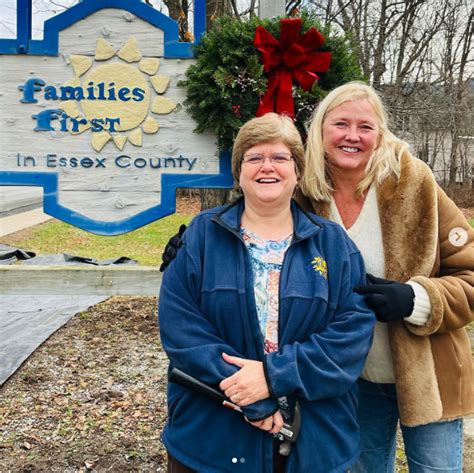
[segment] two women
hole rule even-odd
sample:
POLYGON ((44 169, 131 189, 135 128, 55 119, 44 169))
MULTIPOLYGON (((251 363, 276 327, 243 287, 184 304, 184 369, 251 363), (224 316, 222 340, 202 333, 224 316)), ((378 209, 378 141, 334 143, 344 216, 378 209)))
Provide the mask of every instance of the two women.
POLYGON ((299 201, 305 208, 341 224, 359 248, 364 258, 370 284, 358 288, 375 312, 378 320, 371 349, 360 380, 358 419, 362 438, 362 456, 353 471, 364 473, 394 471, 396 428, 400 420, 410 472, 448 471, 462 472, 462 416, 474 411, 473 373, 469 338, 463 327, 474 319, 474 232, 460 211, 437 184, 428 166, 410 154, 406 143, 396 138, 387 128, 387 117, 379 96, 371 87, 361 83, 350 83, 333 90, 317 107, 308 132, 306 168, 299 201))
MULTIPOLYGON (((395 137, 388 129, 386 113, 377 92, 363 83, 350 83, 333 90, 317 107, 309 129, 306 156, 306 167, 296 199, 306 209, 340 224, 360 249, 368 272, 368 284, 362 284, 357 288, 375 312, 378 320, 371 348, 359 382, 358 411, 362 449, 360 459, 351 471, 366 473, 394 471, 397 423, 401 425, 410 472, 448 471, 462 472, 462 416, 474 412, 474 392, 470 342, 464 327, 474 319, 474 233, 460 211, 439 187, 428 167, 409 153, 407 144, 395 137)), ((295 281, 295 285, 305 285, 300 274, 295 281)), ((321 464, 322 471, 331 471, 330 465, 321 464)), ((321 443, 315 442, 311 456, 321 443)))
POLYGON ((375 318, 353 287, 365 283, 365 274, 359 251, 339 226, 302 210, 291 198, 305 166, 301 138, 290 119, 273 114, 268 114, 244 124, 235 140, 232 157, 233 175, 244 197, 232 205, 203 212, 196 217, 184 234, 182 247, 164 274, 159 303, 159 321, 163 347, 169 356, 170 364, 206 383, 217 386, 235 403, 242 407, 244 416, 174 383, 169 383, 168 397, 169 419, 162 436, 169 454, 169 471, 242 472, 343 472, 358 459, 360 441, 356 417, 357 395, 356 383, 370 346, 375 318), (301 431, 288 457, 280 455, 278 443, 273 437, 283 426, 283 411, 291 410, 297 401, 301 412, 301 431))

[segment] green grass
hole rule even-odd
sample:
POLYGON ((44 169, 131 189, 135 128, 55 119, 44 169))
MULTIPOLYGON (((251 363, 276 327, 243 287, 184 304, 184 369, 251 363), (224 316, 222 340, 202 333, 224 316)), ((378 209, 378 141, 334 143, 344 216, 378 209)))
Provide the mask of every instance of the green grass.
MULTIPOLYGON (((137 260, 141 265, 156 266, 161 264, 161 254, 163 249, 170 237, 175 234, 182 223, 189 223, 193 215, 188 214, 173 214, 158 221, 124 235, 110 237, 94 235, 57 220, 31 228, 3 238, 2 243, 32 251, 38 255, 64 253, 99 259, 105 259, 125 256, 137 260)), ((470 225, 474 228, 474 218, 469 220, 470 225)))
POLYGON ((150 266, 157 266, 161 264, 161 252, 171 236, 175 234, 182 223, 189 223, 193 215, 181 214, 174 214, 129 233, 118 236, 98 236, 79 229, 68 224, 55 220, 9 236, 2 238, 2 243, 34 252, 38 255, 64 253, 99 259, 105 259, 125 256, 137 260, 140 264, 150 266))

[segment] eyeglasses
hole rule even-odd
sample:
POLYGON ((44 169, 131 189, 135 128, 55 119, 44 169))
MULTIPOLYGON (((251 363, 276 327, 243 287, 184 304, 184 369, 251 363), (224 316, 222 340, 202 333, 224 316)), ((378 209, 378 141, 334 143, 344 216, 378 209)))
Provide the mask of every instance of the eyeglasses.
MULTIPOLYGON (((274 153, 268 158, 273 165, 282 165, 288 163, 293 160, 292 154, 284 153, 274 153)), ((263 165, 263 164, 267 158, 260 154, 251 154, 242 157, 242 162, 255 165, 263 165)))

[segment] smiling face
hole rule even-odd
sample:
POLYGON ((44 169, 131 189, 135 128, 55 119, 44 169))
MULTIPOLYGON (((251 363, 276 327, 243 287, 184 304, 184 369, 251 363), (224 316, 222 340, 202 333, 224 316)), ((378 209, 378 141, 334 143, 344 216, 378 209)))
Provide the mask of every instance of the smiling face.
POLYGON ((297 183, 297 176, 294 160, 277 164, 271 162, 270 156, 280 153, 291 155, 291 151, 285 144, 281 142, 262 143, 254 146, 245 151, 244 156, 256 155, 260 155, 266 158, 262 164, 253 164, 242 161, 239 183, 245 198, 246 204, 255 207, 271 205, 280 206, 290 205, 290 201, 297 183))
POLYGON ((377 148, 379 129, 378 119, 370 103, 364 99, 345 102, 328 112, 323 123, 323 144, 329 166, 338 171, 364 174, 367 163, 377 148))

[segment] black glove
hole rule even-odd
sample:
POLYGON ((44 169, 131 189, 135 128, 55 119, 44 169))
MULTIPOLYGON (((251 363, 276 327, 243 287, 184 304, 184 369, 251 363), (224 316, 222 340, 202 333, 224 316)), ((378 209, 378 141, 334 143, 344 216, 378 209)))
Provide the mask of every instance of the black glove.
POLYGON ((181 247, 183 242, 181 238, 187 228, 185 224, 182 224, 179 229, 178 233, 171 237, 166 245, 162 255, 162 263, 159 268, 160 272, 163 272, 169 264, 177 255, 177 250, 181 247))
POLYGON ((355 287, 354 291, 365 296, 365 300, 368 306, 374 311, 378 321, 383 322, 388 322, 396 320, 401 320, 410 316, 413 310, 415 294, 413 289, 410 285, 394 281, 379 278, 367 273, 367 285, 360 285, 355 287))

